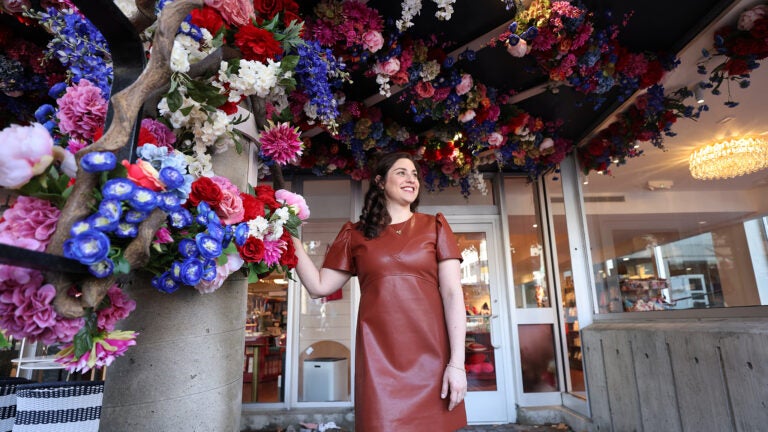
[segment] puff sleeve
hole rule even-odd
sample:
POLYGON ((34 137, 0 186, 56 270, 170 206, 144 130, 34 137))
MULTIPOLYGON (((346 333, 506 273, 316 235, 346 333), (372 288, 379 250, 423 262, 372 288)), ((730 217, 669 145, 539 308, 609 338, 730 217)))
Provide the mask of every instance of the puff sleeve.
POLYGON ((336 238, 327 251, 322 267, 356 274, 356 269, 352 255, 351 240, 354 228, 352 222, 347 222, 341 229, 336 238))
POLYGON ((436 242, 436 253, 438 262, 449 259, 458 259, 459 261, 463 261, 458 246, 457 241, 448 223, 442 213, 435 214, 437 237, 436 242))

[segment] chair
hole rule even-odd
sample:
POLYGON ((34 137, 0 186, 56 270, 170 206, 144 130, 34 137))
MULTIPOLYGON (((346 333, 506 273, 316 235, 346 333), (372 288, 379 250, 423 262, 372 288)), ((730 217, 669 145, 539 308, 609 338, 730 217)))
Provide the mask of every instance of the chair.
POLYGON ((74 382, 52 382, 21 385, 17 387, 17 406, 16 417, 12 432, 42 432, 46 431, 67 432, 98 432, 100 419, 104 388, 104 381, 76 381, 74 382))
POLYGON ((9 378, 0 378, 0 432, 11 432, 14 422, 16 414, 16 390, 19 385, 31 383, 33 382, 24 378, 11 377, 9 378))

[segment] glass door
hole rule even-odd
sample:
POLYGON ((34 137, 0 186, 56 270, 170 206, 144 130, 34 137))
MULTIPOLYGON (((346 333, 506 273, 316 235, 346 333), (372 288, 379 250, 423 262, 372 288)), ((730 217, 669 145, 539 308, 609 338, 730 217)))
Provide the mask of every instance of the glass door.
POLYGON ((501 324, 506 321, 507 312, 499 293, 500 273, 497 226, 492 222, 459 222, 449 218, 453 230, 456 236, 463 259, 461 266, 461 278, 466 309, 467 326, 465 367, 467 372, 468 392, 466 399, 467 414, 469 423, 482 423, 514 421, 514 416, 512 392, 506 390, 505 369, 508 364, 505 353, 509 351, 507 334, 501 324))

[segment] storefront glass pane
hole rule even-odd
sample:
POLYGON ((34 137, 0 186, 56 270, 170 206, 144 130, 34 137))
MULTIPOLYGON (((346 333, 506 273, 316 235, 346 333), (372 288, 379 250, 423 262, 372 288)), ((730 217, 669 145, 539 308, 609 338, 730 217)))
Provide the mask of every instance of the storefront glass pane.
POLYGON ((525 324, 518 326, 521 364, 523 381, 523 392, 528 393, 553 392, 559 390, 555 357, 555 350, 553 326, 549 324, 525 324))
MULTIPOLYGON (((292 360, 296 362, 298 402, 317 402, 350 401, 352 355, 352 295, 349 282, 343 288, 329 296, 321 299, 312 299, 303 288, 300 292, 298 343, 298 355, 292 360)), ((357 217, 351 217, 351 183, 346 180, 315 180, 303 182, 303 191, 312 215, 302 227, 302 244, 317 267, 321 266, 327 251, 344 223, 357 217)))
POLYGON ((651 148, 644 156, 614 170, 612 176, 590 175, 583 189, 599 313, 658 311, 764 305, 768 304, 768 260, 765 217, 768 213, 768 183, 760 173, 735 179, 703 181, 691 179, 685 163, 673 163, 673 155, 651 148), (668 181, 650 181, 649 172, 657 178, 675 178, 668 181))
POLYGON ((555 250, 553 256, 557 259, 558 279, 562 305, 562 316, 564 328, 565 354, 567 360, 564 364, 566 372, 569 376, 568 391, 582 397, 586 397, 578 316, 578 308, 572 274, 572 266, 569 241, 565 217, 565 210, 563 200, 562 181, 552 174, 545 178, 548 202, 547 206, 551 215, 552 229, 554 236, 555 250))
POLYGON ((546 274, 542 235, 538 207, 535 200, 536 190, 533 183, 524 178, 505 178, 504 183, 505 202, 508 220, 510 252, 512 260, 512 273, 514 284, 516 308, 550 308, 550 297, 546 274))

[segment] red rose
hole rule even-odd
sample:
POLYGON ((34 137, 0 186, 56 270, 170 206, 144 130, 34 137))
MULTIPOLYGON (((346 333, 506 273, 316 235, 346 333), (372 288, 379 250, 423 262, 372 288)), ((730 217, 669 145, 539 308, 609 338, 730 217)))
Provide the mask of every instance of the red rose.
POLYGON ((265 216, 264 203, 253 196, 249 194, 240 192, 242 193, 240 195, 242 200, 245 213, 243 219, 244 221, 248 221, 254 219, 259 216, 265 216))
POLYGON ((212 207, 217 207, 223 198, 223 193, 220 187, 208 177, 200 177, 191 184, 191 190, 188 201, 191 206, 196 207, 201 202, 206 202, 212 207))
POLYGON ((272 210, 278 209, 281 205, 276 201, 275 196, 275 192, 273 188, 267 185, 262 185, 255 188, 256 198, 262 202, 272 210))
POLYGON ((238 104, 233 102, 228 101, 222 105, 217 108, 223 111, 228 115, 233 115, 237 113, 238 108, 238 104))
POLYGON ((283 10, 283 0, 254 0, 254 7, 259 17, 266 19, 272 19, 275 15, 283 10))
POLYGON ((266 30, 258 28, 252 25, 248 25, 240 28, 235 35, 235 44, 243 54, 243 58, 266 63, 266 59, 273 59, 277 56, 282 54, 283 50, 280 43, 274 38, 272 33, 266 30))
POLYGON ((641 76, 640 83, 640 88, 644 89, 653 85, 660 81, 664 74, 664 70, 662 65, 660 61, 655 60, 648 63, 648 66, 645 73, 641 76))
POLYGON ((293 268, 297 265, 298 259, 296 255, 295 247, 292 238, 291 234, 286 230, 282 234, 281 240, 285 241, 287 246, 286 249, 282 254, 279 260, 280 264, 289 268, 293 268))
POLYGON ((218 11, 209 6, 205 6, 202 8, 192 10, 190 23, 199 27, 207 29, 212 35, 216 35, 224 24, 224 20, 218 11))
POLYGON ((768 17, 764 17, 754 22, 751 31, 750 29, 750 33, 755 39, 762 40, 768 37, 768 17))
POLYGON ((237 246, 237 249, 242 259, 247 262, 257 262, 262 261, 264 257, 265 249, 263 241, 255 237, 249 236, 245 242, 242 246, 237 246))
MULTIPOLYGON (((299 23, 303 21, 301 17, 297 14, 293 12, 286 10, 285 12, 284 10, 282 17, 283 23, 285 27, 288 27, 292 21, 296 21, 298 25, 299 23)), ((302 34, 303 32, 303 27, 302 29, 302 34)))
POLYGON ((141 126, 139 135, 138 146, 142 146, 146 144, 153 144, 157 146, 158 144, 156 137, 147 129, 141 126))
POLYGON ((732 58, 727 61, 724 65, 724 69, 725 69, 729 76, 732 76, 748 74, 751 70, 745 60, 732 58))

